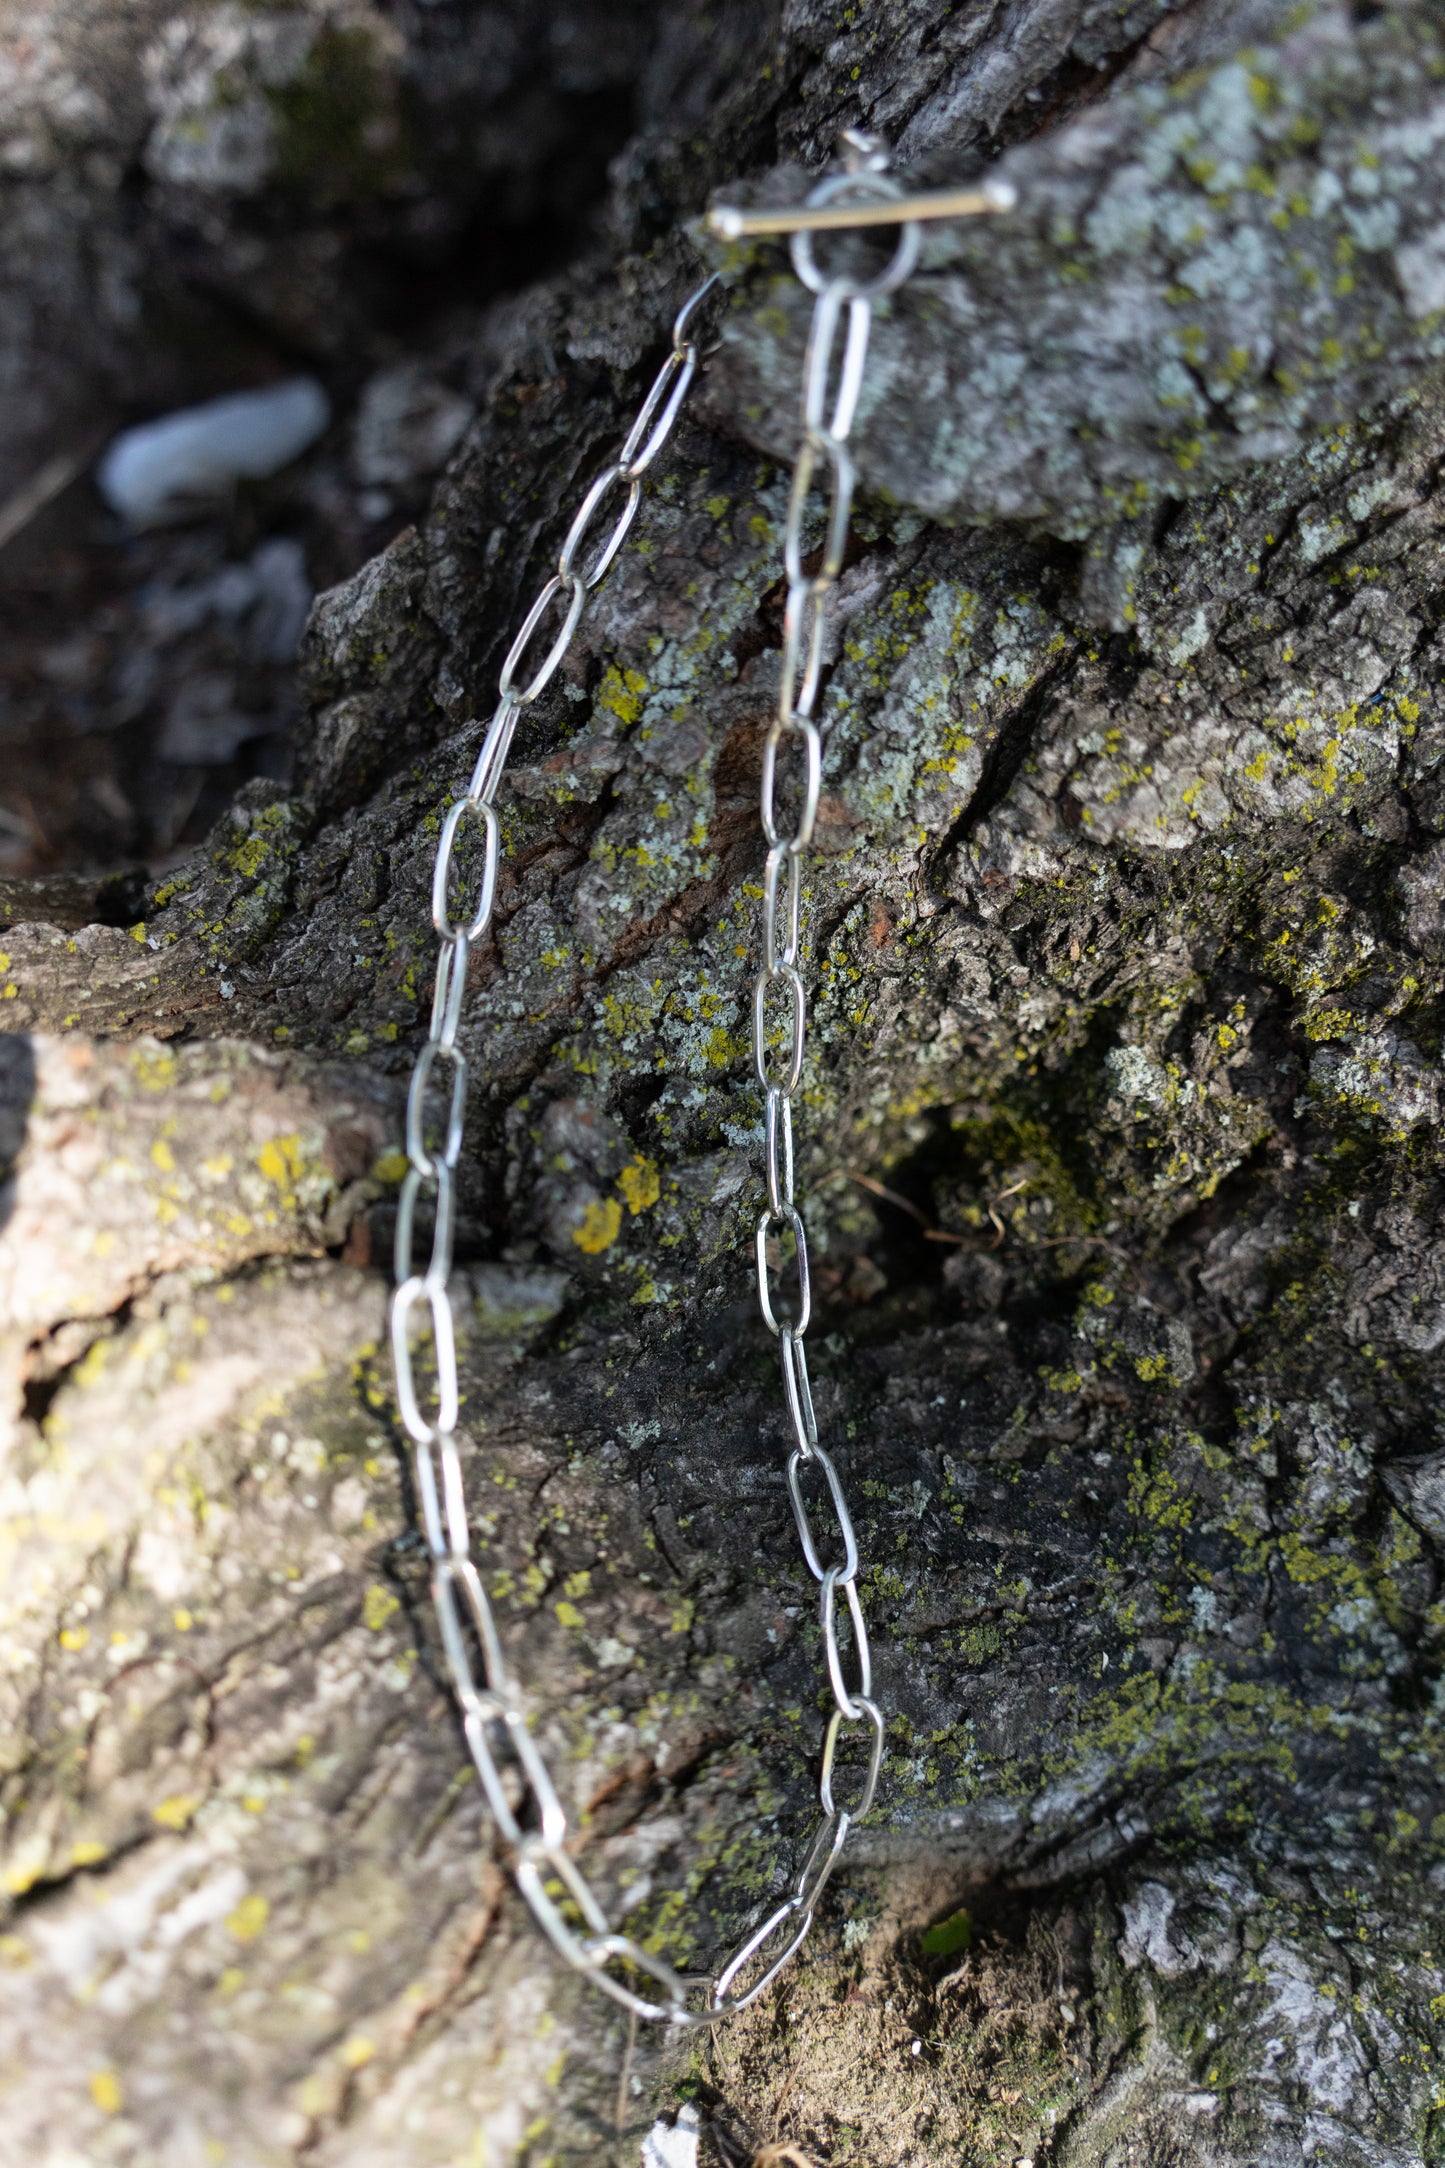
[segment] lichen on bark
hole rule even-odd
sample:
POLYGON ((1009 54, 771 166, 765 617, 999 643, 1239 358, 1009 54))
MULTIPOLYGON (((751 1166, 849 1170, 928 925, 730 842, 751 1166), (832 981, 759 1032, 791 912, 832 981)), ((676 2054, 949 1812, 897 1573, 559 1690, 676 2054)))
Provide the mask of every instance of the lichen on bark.
MULTIPOLYGON (((16 1274, 49 1182, 83 1182, 105 1286, 60 1278, 15 1334, 12 1522, 37 1581, 11 1583, 15 1744, 5 1792, 15 2156, 372 2163, 635 2160, 646 2122, 690 2099, 721 2161, 782 2138, 836 2163, 1414 2163, 1440 2160, 1442 1761, 1441 1109, 1445 879, 1438 605, 1445 428, 1429 299, 1437 11, 953 16, 919 5, 864 27, 799 5, 686 141, 644 140, 620 169, 617 218, 645 238, 649 192, 703 191, 760 148, 814 156, 837 122, 886 118, 926 177, 1008 139, 1025 208, 995 235, 942 239, 879 333, 864 479, 827 660, 825 785, 803 921, 812 1010, 799 1161, 820 1297, 815 1393, 854 1494, 889 1747, 882 1795, 821 1915, 808 1969, 714 2042, 639 2046, 548 1966, 507 1886, 445 1697, 379 1338, 396 1090, 430 1003, 429 862, 476 753, 500 656, 578 488, 609 453, 697 263, 685 239, 550 282, 513 309, 493 392, 422 525, 316 608, 298 790, 257 785, 129 930, 10 927, 0 981, 22 1030, 184 1034, 125 1052, 62 1037, 13 1067, 16 1274), (1028 143, 1029 89, 1055 101, 1059 125, 1028 143)), ((761 851, 753 808, 780 647, 779 543, 803 302, 762 250, 733 262, 723 347, 557 683, 525 716, 500 804, 505 853, 494 936, 474 960, 462 1033, 474 1080, 460 1224, 464 1447, 484 1567, 598 1884, 657 1949, 704 1962, 777 1896, 801 1840, 822 1721, 814 1606, 777 1471, 784 1428, 771 1349, 746 1304, 762 1137, 746 1046, 761 851)))

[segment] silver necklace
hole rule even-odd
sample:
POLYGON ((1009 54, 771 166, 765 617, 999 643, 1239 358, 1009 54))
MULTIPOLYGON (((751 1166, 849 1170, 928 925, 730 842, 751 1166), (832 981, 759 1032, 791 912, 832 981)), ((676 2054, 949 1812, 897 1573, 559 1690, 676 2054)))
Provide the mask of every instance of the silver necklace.
POLYGON ((755 1235, 758 1308, 779 1346, 784 1398, 794 1438, 785 1475, 804 1560, 818 1585, 827 1676, 834 1703, 824 1735, 818 1786, 822 1817, 787 1895, 711 1976, 685 1976, 612 1925, 569 1848, 569 1821, 529 1729, 521 1689, 508 1668, 472 1549, 456 1436, 459 1390, 450 1293, 457 1169, 462 1147, 468 1064, 456 1041, 471 947, 485 935, 493 913, 499 857, 498 790, 519 713, 541 695, 567 654, 590 595, 606 577, 637 515, 644 479, 668 441, 700 363, 693 327, 717 275, 694 292, 676 318, 670 350, 617 456, 584 493, 549 579, 526 615, 500 670, 497 706, 465 793, 450 806, 439 839, 432 885, 432 923, 440 943, 429 1031, 411 1074, 406 1111, 407 1170, 398 1201, 391 1335, 398 1409, 411 1441, 441 1644, 470 1752, 529 1910, 561 1958, 639 2019, 686 2026, 713 2025, 761 1996, 801 1947, 852 1826, 871 1810, 881 1765, 886 1720, 873 1697, 870 1649, 858 1591, 859 1551, 837 1467, 819 1440, 804 1350, 812 1309, 807 1239, 794 1188, 793 1108, 805 1055, 807 996, 799 968, 803 874, 819 804, 822 744, 816 715, 829 597, 842 571, 857 473, 849 446, 864 376, 875 303, 903 286, 917 264, 923 220, 1008 208, 1013 193, 999 186, 909 198, 887 174, 888 155, 873 138, 845 136, 846 172, 822 182, 796 211, 714 210, 710 222, 724 237, 787 232, 796 273, 815 298, 803 369, 800 444, 793 469, 783 545, 787 592, 778 705, 764 742, 760 816, 765 846, 760 969, 752 994, 754 1072, 764 1099, 766 1194, 755 1235), (814 233, 863 225, 899 228, 892 259, 870 280, 825 276, 815 260, 814 233), (481 885, 472 915, 452 917, 453 855, 468 824, 481 830, 481 885), (413 1320, 424 1311, 435 1365, 434 1411, 422 1412, 414 1369, 413 1320), (450 1065, 450 1089, 441 1145, 427 1147, 423 1106, 438 1063, 450 1065), (834 1788, 840 1741, 857 1736, 867 1755, 856 1797, 840 1806, 834 1788), (779 767, 794 758, 799 812, 789 833, 778 808, 779 767), (816 489, 826 498, 817 569, 806 572, 804 538, 816 489), (785 1305, 773 1290, 777 1252, 792 1237, 792 1297, 785 1305), (425 1197, 435 1218, 430 1255, 418 1269, 415 1215, 425 1197), (550 618, 557 629, 529 676, 522 665, 550 618), (812 1516, 825 1503, 832 1522, 826 1563, 812 1516), (593 534, 619 498, 610 529, 598 544, 593 534), (841 1609, 851 1626, 851 1657, 840 1638, 841 1609))

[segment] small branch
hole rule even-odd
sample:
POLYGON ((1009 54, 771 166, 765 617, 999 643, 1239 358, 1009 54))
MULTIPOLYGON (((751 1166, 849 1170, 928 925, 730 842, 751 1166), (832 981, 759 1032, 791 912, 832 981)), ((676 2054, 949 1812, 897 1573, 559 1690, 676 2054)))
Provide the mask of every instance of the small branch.
POLYGON ((638 2030, 638 2019, 635 2011, 630 2009, 625 2051, 619 2073, 614 2112, 615 2131, 619 2139, 623 2136, 627 2119, 628 2101, 638 2030))
POLYGON ((84 471, 104 440, 104 433, 90 432, 79 446, 52 456, 0 505, 0 551, 4 548, 84 471))

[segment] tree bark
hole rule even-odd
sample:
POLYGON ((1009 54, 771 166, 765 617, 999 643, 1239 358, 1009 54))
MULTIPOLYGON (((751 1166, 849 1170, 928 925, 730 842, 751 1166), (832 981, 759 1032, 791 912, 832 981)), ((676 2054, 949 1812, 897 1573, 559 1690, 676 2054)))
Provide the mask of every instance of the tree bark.
MULTIPOLYGON (((1442 2160, 1445 1961, 1432 1917, 1445 1873, 1442 1033, 1445 1021, 1445 732, 1440 705, 1445 28, 1438 8, 897 7, 852 18, 801 1, 667 17, 677 126, 643 128, 613 169, 616 246, 507 305, 495 385, 429 513, 312 614, 297 786, 258 784, 129 928, 4 892, 7 1372, 4 2160, 277 2164, 636 2163, 648 2127, 690 2105, 714 2163, 787 2142, 821 2163, 1396 2168, 1442 2160), (620 439, 706 247, 689 218, 735 175, 788 198, 848 124, 886 127, 918 181, 968 175, 1002 151, 1018 213, 937 238, 879 330, 860 438, 863 497, 827 661, 824 796, 803 924, 812 1009, 799 1175, 820 1280, 814 1394, 853 1497, 888 1750, 878 1810, 852 1840, 801 1964, 715 2040, 642 2039, 553 1965, 514 1896, 446 1694, 382 1343, 399 1088, 431 1000, 430 860, 493 708, 496 670, 582 489, 620 439)), ((747 1291, 763 1147, 746 1041, 757 956, 757 781, 781 645, 780 537, 806 304, 777 245, 716 254, 730 288, 718 354, 558 681, 524 716, 501 800, 505 855, 493 938, 474 958, 462 1031, 472 1079, 459 1231, 464 1460, 488 1579, 590 1876, 674 1961, 706 1963, 776 1902, 807 1836, 822 1724, 819 1633, 783 1487, 777 1364, 747 1291)))

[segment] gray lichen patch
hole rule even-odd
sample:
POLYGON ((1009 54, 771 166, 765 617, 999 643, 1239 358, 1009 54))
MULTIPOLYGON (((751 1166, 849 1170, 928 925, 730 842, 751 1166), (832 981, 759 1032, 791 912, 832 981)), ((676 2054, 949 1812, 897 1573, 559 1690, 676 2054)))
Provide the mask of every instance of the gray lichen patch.
MULTIPOLYGON (((1431 13, 1407 6, 1361 23, 1326 5, 1274 17, 1267 36, 1174 81, 1141 79, 1044 141, 1015 150, 999 168, 1020 190, 1017 210, 930 234, 922 272, 879 325, 860 431, 862 471, 874 488, 937 519, 1026 520, 1075 537, 1123 519, 1147 543, 1147 513, 1163 499, 1193 499, 1410 385, 1440 358, 1441 267, 1436 146, 1441 126, 1431 13)), ((789 447, 805 304, 771 258, 753 274, 727 330, 716 398, 754 443, 776 455, 789 447)))

